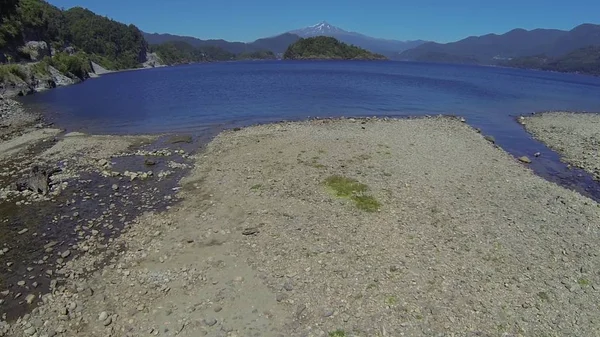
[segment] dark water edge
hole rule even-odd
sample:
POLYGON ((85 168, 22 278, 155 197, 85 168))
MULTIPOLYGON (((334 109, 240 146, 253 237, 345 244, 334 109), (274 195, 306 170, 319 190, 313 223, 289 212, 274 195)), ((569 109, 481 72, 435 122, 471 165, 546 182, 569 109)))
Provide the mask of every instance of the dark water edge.
MULTIPOLYGON (((147 180, 131 180, 117 177, 105 177, 96 172, 83 170, 79 172, 79 178, 69 179, 69 187, 51 201, 34 202, 30 205, 15 205, 16 199, 0 202, 0 236, 2 240, 0 248, 10 248, 0 258, 0 290, 11 292, 7 295, 1 297, 0 316, 2 320, 12 321, 33 310, 38 296, 48 293, 51 289, 51 282, 59 282, 65 275, 57 275, 55 271, 72 259, 84 253, 78 247, 86 237, 93 235, 98 238, 89 254, 97 254, 103 252, 107 243, 120 235, 132 221, 145 212, 163 212, 178 201, 175 194, 181 178, 187 175, 193 164, 192 159, 186 159, 172 152, 172 155, 156 157, 156 164, 151 167, 146 166, 144 162, 145 157, 136 155, 120 156, 110 159, 114 163, 112 169, 119 172, 127 170, 136 172, 152 170, 155 174, 154 178, 147 180), (190 165, 187 169, 171 169, 174 173, 161 181, 156 181, 156 172, 169 169, 167 165, 169 160, 190 165), (25 300, 28 294, 37 295, 34 304, 27 304, 25 300), (116 192, 112 188, 113 183, 120 187, 116 192), (69 255, 65 257, 60 255, 69 250, 69 255), (25 228, 29 229, 26 233, 18 234, 25 228), (95 235, 91 231, 97 231, 95 235)), ((134 151, 138 149, 151 151, 160 149, 183 150, 189 155, 202 150, 202 146, 197 143, 169 144, 167 134, 148 145, 131 149, 134 151)), ((28 151, 28 157, 33 157, 51 146, 56 142, 40 143, 28 151)), ((3 182, 4 187, 9 178, 5 178, 3 182)), ((102 267, 102 263, 94 267, 98 269, 102 267)), ((18 164, 8 161, 8 165, 18 164)))

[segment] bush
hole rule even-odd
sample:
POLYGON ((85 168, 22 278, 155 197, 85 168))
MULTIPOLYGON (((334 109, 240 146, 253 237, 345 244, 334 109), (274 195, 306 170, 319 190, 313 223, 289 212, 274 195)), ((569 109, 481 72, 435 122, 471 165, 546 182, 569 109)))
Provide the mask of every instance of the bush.
POLYGON ((43 62, 45 62, 58 70, 64 74, 71 74, 76 77, 80 79, 84 79, 88 77, 90 72, 92 71, 89 56, 83 53, 79 53, 72 55, 65 53, 57 53, 54 57, 50 58, 45 58, 43 62))
POLYGON ((13 64, 7 64, 5 65, 0 65, 0 81, 4 82, 5 81, 13 81, 17 78, 27 82, 28 75, 26 71, 19 65, 13 64))

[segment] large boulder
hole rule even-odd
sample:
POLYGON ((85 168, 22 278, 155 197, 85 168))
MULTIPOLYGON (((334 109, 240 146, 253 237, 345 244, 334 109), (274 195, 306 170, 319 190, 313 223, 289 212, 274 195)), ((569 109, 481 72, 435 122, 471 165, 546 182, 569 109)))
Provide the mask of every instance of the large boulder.
POLYGON ((165 65, 163 63, 159 56, 155 53, 147 53, 146 56, 146 60, 143 64, 143 68, 148 68, 161 67, 165 65))
POLYGON ((51 49, 45 41, 28 41, 20 50, 22 53, 27 54, 32 61, 37 61, 42 59, 46 56, 51 56, 51 49))
POLYGON ((108 73, 110 73, 113 71, 108 70, 100 65, 94 62, 91 62, 92 70, 96 75, 100 75, 108 73))

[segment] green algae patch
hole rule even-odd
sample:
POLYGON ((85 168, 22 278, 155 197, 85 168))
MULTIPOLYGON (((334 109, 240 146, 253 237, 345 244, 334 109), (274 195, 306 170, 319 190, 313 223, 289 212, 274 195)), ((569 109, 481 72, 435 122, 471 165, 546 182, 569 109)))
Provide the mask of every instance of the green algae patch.
POLYGON ((324 183, 330 191, 337 197, 351 199, 359 209, 368 212, 376 212, 382 205, 372 196, 365 194, 368 190, 368 186, 358 181, 358 180, 346 177, 336 175, 327 178, 324 183))

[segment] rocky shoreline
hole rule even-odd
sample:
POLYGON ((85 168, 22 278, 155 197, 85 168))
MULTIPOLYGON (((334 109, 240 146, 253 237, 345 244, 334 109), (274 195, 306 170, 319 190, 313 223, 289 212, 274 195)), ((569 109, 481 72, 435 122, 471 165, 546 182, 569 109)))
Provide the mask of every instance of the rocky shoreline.
POLYGON ((588 113, 551 112, 538 114, 522 119, 524 127, 536 138, 558 153, 562 156, 561 160, 574 167, 583 169, 589 173, 598 181, 600 181, 600 114, 588 113))
MULTIPOLYGON (((40 297, 57 288, 70 274, 65 272, 73 259, 85 254, 101 256, 115 254, 110 243, 142 213, 168 209, 176 200, 177 183, 190 167, 189 154, 196 149, 191 137, 145 136, 97 136, 74 133, 65 134, 62 130, 47 128, 40 116, 28 112, 17 102, 3 98, 0 102, 1 123, 7 126, 1 129, 0 158, 3 162, 0 172, 0 238, 0 276, 0 313, 2 320, 12 321, 33 310, 40 297)), ((90 264, 81 274, 89 274, 95 270, 90 264)), ((6 334, 8 324, 3 322, 1 330, 6 334)))
MULTIPOLYGON (((108 200, 78 185, 79 196, 66 198, 60 218, 76 222, 77 243, 58 246, 48 239, 47 254, 63 260, 52 266, 48 293, 36 292, 31 279, 10 288, 3 300, 16 297, 36 308, 29 313, 1 326, 5 336, 365 336, 498 335, 507 336, 557 334, 564 336, 596 335, 600 330, 594 305, 600 300, 597 271, 600 266, 595 239, 600 208, 596 202, 536 176, 524 165, 459 120, 450 118, 423 118, 403 120, 385 119, 322 120, 264 125, 220 133, 202 152, 166 167, 194 166, 180 182, 178 178, 169 197, 181 201, 161 208, 151 207, 140 215, 120 220, 118 215, 139 201, 117 195, 131 190, 152 196, 155 181, 140 180, 145 170, 132 169, 130 159, 143 166, 158 158, 143 150, 129 148, 99 155, 85 151, 81 165, 92 168, 90 173, 99 180, 104 171, 119 183, 102 182, 108 200), (65 202, 87 198, 96 200, 99 211, 92 220, 77 221, 88 212, 65 202)), ((110 137, 103 139, 78 135, 91 142, 117 142, 104 148, 114 149, 135 140, 110 137)), ((66 138, 60 135, 58 140, 39 152, 48 154, 66 138)), ((187 136, 170 139, 186 145, 187 136)), ((33 235, 33 229, 20 234, 15 235, 33 235)))

